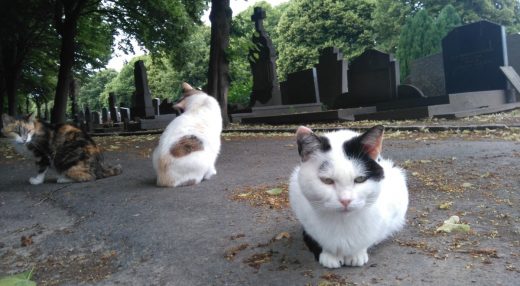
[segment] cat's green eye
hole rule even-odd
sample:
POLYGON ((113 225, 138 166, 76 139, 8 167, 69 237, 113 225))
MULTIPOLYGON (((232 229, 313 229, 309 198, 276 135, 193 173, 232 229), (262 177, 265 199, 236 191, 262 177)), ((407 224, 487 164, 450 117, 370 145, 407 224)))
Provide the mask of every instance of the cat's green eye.
POLYGON ((359 176, 355 178, 354 181, 356 183, 362 183, 366 181, 367 179, 367 177, 363 176, 359 176))
POLYGON ((334 184, 334 180, 330 178, 326 178, 320 177, 320 181, 321 179, 322 183, 329 185, 330 185, 334 184))

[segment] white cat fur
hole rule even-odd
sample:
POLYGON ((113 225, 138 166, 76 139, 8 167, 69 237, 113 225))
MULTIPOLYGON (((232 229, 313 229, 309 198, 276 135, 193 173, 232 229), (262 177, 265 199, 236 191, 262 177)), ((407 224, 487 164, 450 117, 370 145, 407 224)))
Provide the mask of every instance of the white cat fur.
POLYGON ((315 151, 310 158, 295 169, 290 180, 290 204, 296 216, 303 226, 305 231, 323 248, 319 258, 320 265, 330 268, 337 268, 343 265, 356 266, 361 266, 368 262, 367 249, 383 240, 402 228, 405 222, 405 216, 408 204, 408 194, 405 175, 403 170, 394 166, 390 160, 378 158, 378 163, 384 170, 384 179, 378 182, 368 180, 360 184, 355 184, 354 179, 361 175, 351 160, 346 160, 342 146, 344 142, 360 134, 349 130, 343 130, 326 134, 332 148, 327 152, 315 151), (333 167, 328 173, 320 175, 335 179, 335 184, 331 186, 322 183, 318 175, 320 164, 325 161, 329 161, 333 167), (352 200, 345 211, 338 198, 347 198, 352 200))
POLYGON ((167 127, 161 136, 159 143, 153 153, 153 165, 157 175, 157 185, 173 187, 192 184, 198 184, 204 179, 209 179, 216 174, 215 162, 220 151, 221 144, 220 137, 222 129, 222 122, 221 111, 218 102, 212 97, 201 91, 197 91, 184 82, 183 87, 185 92, 191 92, 190 96, 185 96, 176 106, 185 110, 182 114, 174 119, 167 127), (202 141, 203 150, 192 152, 186 156, 175 158, 170 153, 171 146, 185 136, 191 136, 193 135, 202 141))

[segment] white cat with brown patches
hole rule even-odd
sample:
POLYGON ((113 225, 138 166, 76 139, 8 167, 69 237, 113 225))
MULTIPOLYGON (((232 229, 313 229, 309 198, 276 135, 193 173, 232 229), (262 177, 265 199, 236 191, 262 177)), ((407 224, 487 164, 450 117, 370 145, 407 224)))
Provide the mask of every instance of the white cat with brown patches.
POLYGON ((220 137, 222 130, 222 121, 221 112, 218 102, 212 97, 201 91, 195 89, 186 83, 182 83, 183 95, 181 99, 175 106, 183 111, 181 115, 175 118, 167 127, 161 136, 159 143, 153 153, 153 164, 157 177, 156 186, 169 187, 186 186, 200 183, 203 180, 209 179, 216 174, 215 163, 219 153, 221 144, 220 137))
POLYGON ((308 128, 302 126, 297 129, 297 140, 301 163, 294 171, 290 180, 289 193, 290 205, 304 229, 303 235, 304 241, 321 265, 330 268, 337 268, 343 265, 352 266, 361 266, 367 263, 368 259, 367 249, 392 235, 403 227, 408 203, 408 193, 404 171, 394 165, 392 161, 380 157, 383 138, 383 126, 376 126, 362 134, 347 130, 337 131, 318 136, 308 128))

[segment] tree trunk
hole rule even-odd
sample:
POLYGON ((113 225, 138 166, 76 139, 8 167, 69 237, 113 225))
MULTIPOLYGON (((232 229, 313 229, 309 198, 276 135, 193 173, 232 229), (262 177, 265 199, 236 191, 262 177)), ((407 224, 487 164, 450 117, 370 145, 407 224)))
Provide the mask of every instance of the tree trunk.
POLYGON ((66 120, 66 114, 67 102, 70 84, 72 69, 74 61, 75 46, 74 48, 77 25, 77 21, 69 21, 65 20, 63 27, 60 57, 60 65, 54 102, 53 113, 51 117, 51 123, 64 123, 66 120))
POLYGON ((22 70, 21 59, 18 58, 21 56, 18 49, 16 44, 8 47, 4 47, 3 52, 3 63, 4 71, 3 69, 4 76, 3 89, 7 97, 8 103, 8 114, 14 117, 17 113, 17 109, 18 105, 16 93, 22 70))
POLYGON ((67 102, 75 54, 75 38, 77 34, 78 22, 81 12, 87 0, 74 0, 62 1, 57 1, 55 20, 56 29, 61 36, 60 65, 52 115, 51 116, 51 123, 64 123, 66 120, 66 116, 67 102))
POLYGON ((208 79, 207 92, 216 98, 219 103, 221 108, 224 126, 226 126, 229 122, 227 111, 227 95, 229 87, 229 61, 226 54, 230 39, 230 29, 232 13, 230 6, 230 0, 212 0, 212 6, 210 16, 211 28, 210 56, 209 60, 208 79))

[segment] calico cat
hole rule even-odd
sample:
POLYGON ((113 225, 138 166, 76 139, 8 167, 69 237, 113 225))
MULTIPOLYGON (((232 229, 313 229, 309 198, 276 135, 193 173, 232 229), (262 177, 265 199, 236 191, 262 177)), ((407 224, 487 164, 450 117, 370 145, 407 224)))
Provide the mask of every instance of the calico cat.
POLYGON ((204 179, 209 179, 216 174, 215 163, 221 147, 220 137, 222 129, 222 119, 220 107, 217 101, 212 97, 203 92, 193 88, 188 83, 182 83, 183 93, 181 100, 173 107, 180 109, 183 113, 172 121, 161 135, 159 143, 153 153, 153 164, 157 177, 156 186, 169 187, 186 186, 200 183, 204 179))
POLYGON ((29 182, 34 185, 43 184, 47 170, 52 167, 58 172, 57 183, 79 182, 90 181, 120 174, 123 171, 120 165, 112 166, 108 166, 104 164, 101 150, 88 135, 80 129, 70 124, 62 124, 52 125, 36 119, 33 114, 22 119, 16 119, 4 113, 2 116, 4 126, 2 130, 3 135, 11 139, 14 146, 18 153, 30 158, 35 158, 38 169, 38 174, 30 178, 29 182))
POLYGON ((304 228, 304 241, 321 265, 330 268, 337 268, 343 265, 352 266, 361 266, 367 263, 368 259, 367 249, 388 237, 403 227, 408 204, 408 193, 404 171, 396 166, 390 161, 380 157, 382 146, 384 127, 378 125, 361 134, 348 130, 337 131, 318 136, 306 127, 300 126, 296 131, 298 149, 302 162, 294 171, 290 179, 289 194, 291 208, 304 228))

